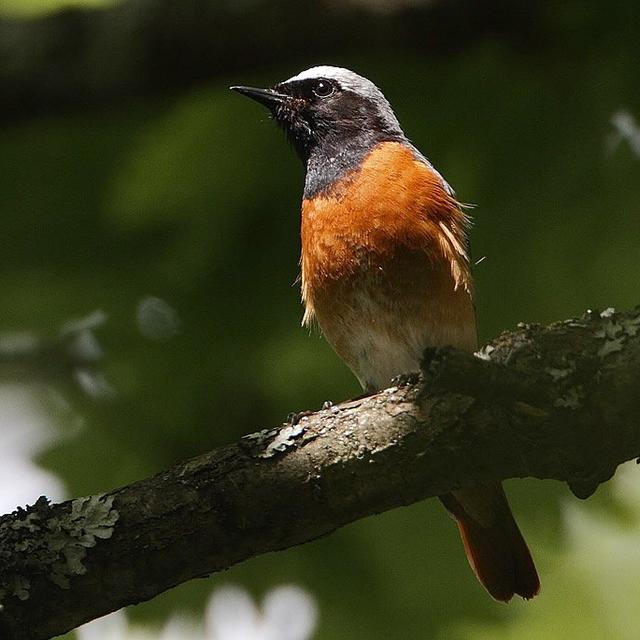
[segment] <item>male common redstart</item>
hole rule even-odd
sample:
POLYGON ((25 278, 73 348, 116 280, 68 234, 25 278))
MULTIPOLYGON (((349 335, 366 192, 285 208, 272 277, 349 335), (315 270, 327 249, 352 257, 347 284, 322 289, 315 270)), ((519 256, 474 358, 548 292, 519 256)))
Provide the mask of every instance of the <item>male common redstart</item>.
MULTIPOLYGON (((385 388, 394 376, 417 371, 424 348, 450 345, 473 352, 477 347, 472 277, 469 262, 466 232, 469 221, 450 186, 406 137, 386 98, 372 82, 347 69, 322 66, 311 68, 267 90, 240 86, 231 88, 265 105, 286 133, 306 167, 301 230, 302 297, 305 307, 304 324, 316 320, 329 343, 355 374, 366 393, 385 388)), ((515 593, 529 600, 539 592, 539 579, 529 551, 512 514, 501 484, 459 490, 439 497, 457 522, 469 563, 482 584, 495 599, 508 602, 515 593)))

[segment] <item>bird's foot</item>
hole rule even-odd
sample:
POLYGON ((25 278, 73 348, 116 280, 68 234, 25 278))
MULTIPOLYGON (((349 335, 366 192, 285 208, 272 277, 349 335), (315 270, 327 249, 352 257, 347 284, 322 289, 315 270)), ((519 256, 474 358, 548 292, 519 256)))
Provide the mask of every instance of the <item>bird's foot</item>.
MULTIPOLYGON (((288 414, 285 422, 293 426, 297 425, 301 420, 302 418, 307 417, 314 414, 316 412, 309 410, 298 412, 292 412, 288 414)), ((323 403, 320 410, 326 410, 331 408, 334 406, 333 402, 328 400, 323 403)))
POLYGON ((297 425, 302 419, 302 418, 307 417, 313 414, 315 412, 308 410, 298 412, 292 412, 287 415, 286 422, 287 423, 293 426, 297 425))
POLYGON ((412 372, 398 375, 391 379, 391 386, 402 387, 418 383, 421 375, 417 372, 412 372))

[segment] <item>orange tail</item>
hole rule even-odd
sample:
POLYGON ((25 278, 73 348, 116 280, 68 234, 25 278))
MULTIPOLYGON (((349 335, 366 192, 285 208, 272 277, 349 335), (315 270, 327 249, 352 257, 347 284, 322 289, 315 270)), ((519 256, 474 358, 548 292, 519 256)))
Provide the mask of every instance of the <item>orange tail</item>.
POLYGON ((512 514, 502 487, 498 485, 471 488, 440 496, 441 501, 457 522, 468 560, 478 579, 495 600, 509 602, 515 593, 526 599, 532 598, 539 592, 540 584, 535 566, 525 541, 512 514))

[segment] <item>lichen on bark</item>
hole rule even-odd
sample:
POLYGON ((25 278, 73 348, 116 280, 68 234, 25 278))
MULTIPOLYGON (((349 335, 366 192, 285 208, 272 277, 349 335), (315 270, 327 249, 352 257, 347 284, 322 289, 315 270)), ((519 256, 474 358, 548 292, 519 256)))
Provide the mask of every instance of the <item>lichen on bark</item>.
POLYGON ((119 515, 113 507, 113 496, 95 495, 72 500, 65 509, 51 507, 46 497, 42 496, 33 505, 16 509, 13 513, 0 517, 0 558, 4 570, 0 578, 0 607, 10 596, 26 601, 30 596, 31 581, 38 576, 44 576, 62 589, 69 589, 71 577, 87 572, 83 562, 89 548, 94 547, 99 540, 110 538, 119 515))

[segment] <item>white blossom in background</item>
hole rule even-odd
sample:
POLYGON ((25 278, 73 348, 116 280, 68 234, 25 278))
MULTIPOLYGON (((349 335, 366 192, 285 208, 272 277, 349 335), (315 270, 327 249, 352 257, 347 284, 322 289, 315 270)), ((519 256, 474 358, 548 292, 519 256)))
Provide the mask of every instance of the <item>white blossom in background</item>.
POLYGON ((313 598, 301 588, 291 585, 274 588, 265 597, 262 606, 259 610, 247 592, 240 588, 231 586, 219 589, 212 596, 205 612, 206 640, 307 640, 311 638, 317 623, 317 607, 313 598))
POLYGON ((141 634, 135 635, 133 630, 129 629, 126 617, 123 611, 121 610, 92 621, 80 627, 76 631, 76 635, 79 640, 134 640, 134 638, 142 638, 141 634))
POLYGON ((40 495, 45 495, 56 502, 65 498, 64 485, 56 476, 40 468, 33 460, 59 436, 53 424, 41 408, 33 392, 26 387, 8 384, 0 386, 0 514, 10 512, 20 505, 33 504, 40 495))
POLYGON ((76 631, 77 640, 205 640, 201 629, 192 620, 178 616, 172 617, 161 630, 153 630, 137 625, 129 625, 125 613, 120 610, 79 627, 76 631))
POLYGON ((317 607, 313 598, 305 591, 297 586, 287 585, 275 588, 267 593, 260 609, 254 602, 250 595, 239 587, 229 586, 217 589, 212 595, 206 608, 202 625, 190 619, 175 614, 159 631, 153 631, 134 625, 129 625, 123 612, 119 611, 84 625, 76 631, 78 640, 310 640, 317 624, 317 607))
POLYGON ((621 110, 613 114, 610 121, 614 130, 609 136, 607 142, 608 150, 610 153, 614 152, 623 141, 626 141, 635 155, 640 156, 640 127, 632 114, 625 110, 621 110))

